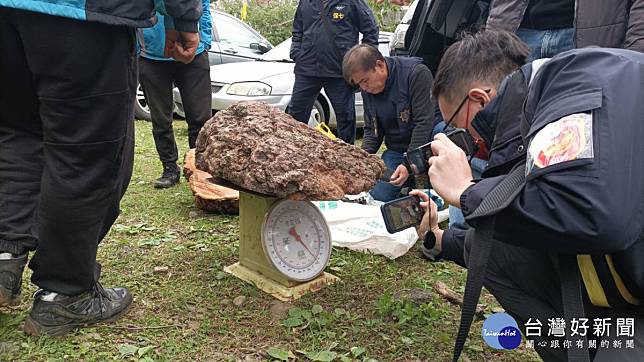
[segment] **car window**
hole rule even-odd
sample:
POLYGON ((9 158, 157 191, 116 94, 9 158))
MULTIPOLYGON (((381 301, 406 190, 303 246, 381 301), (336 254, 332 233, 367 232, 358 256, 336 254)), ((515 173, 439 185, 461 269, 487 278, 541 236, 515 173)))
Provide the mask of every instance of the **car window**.
POLYGON ((232 19, 226 16, 218 16, 215 21, 215 25, 217 29, 222 48, 226 48, 227 46, 249 48, 251 43, 257 43, 262 40, 242 25, 236 22, 232 19))

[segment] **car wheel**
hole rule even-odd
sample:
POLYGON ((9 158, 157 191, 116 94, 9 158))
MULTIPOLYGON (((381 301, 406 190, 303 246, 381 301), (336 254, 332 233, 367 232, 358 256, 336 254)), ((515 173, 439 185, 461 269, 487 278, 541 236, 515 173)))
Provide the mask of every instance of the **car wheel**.
POLYGON ((143 120, 147 121, 151 121, 151 116, 150 112, 149 107, 145 98, 143 89, 141 84, 137 84, 135 102, 134 107, 134 111, 135 119, 143 120))
POLYGON ((326 118, 324 109, 320 101, 316 100, 312 109, 308 124, 310 127, 314 127, 321 123, 327 123, 328 125, 328 121, 326 118))

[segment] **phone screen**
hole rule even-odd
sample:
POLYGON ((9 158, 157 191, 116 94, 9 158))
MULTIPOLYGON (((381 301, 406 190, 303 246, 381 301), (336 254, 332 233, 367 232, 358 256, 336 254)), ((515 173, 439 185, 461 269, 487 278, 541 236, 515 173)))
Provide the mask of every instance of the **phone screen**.
POLYGON ((385 203, 381 206, 381 210, 388 232, 393 233, 418 225, 422 219, 424 210, 420 206, 420 199, 416 196, 408 196, 385 203))

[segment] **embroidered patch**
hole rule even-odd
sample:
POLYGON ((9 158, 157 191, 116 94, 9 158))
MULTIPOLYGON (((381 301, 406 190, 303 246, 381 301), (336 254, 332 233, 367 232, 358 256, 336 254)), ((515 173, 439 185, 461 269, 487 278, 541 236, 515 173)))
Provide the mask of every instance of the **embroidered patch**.
POLYGON ((345 18, 346 14, 346 6, 342 5, 338 5, 333 8, 333 10, 331 14, 332 20, 335 22, 340 21, 345 18))
POLYGON ((566 116, 555 122, 549 124, 539 131, 534 137, 530 143, 528 150, 526 169, 526 175, 534 171, 567 161, 579 159, 592 159, 594 156, 592 137, 593 133, 592 128, 592 115, 585 113, 579 113, 566 116))
POLYGON ((403 123, 407 123, 409 121, 410 115, 410 109, 408 108, 406 108, 402 111, 401 111, 399 115, 400 119, 403 123))

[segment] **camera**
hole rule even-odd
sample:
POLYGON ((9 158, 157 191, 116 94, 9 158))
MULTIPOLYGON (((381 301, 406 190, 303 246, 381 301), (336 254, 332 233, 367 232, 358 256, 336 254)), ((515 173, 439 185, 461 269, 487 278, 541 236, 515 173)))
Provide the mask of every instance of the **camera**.
MULTIPOLYGON (((404 155, 405 160, 415 174, 418 175, 426 173, 429 168, 428 160, 432 155, 431 145, 432 141, 406 153, 404 155)), ((466 156, 470 156, 475 153, 475 146, 472 137, 463 129, 459 128, 448 132, 445 135, 454 143, 465 152, 466 156)))

